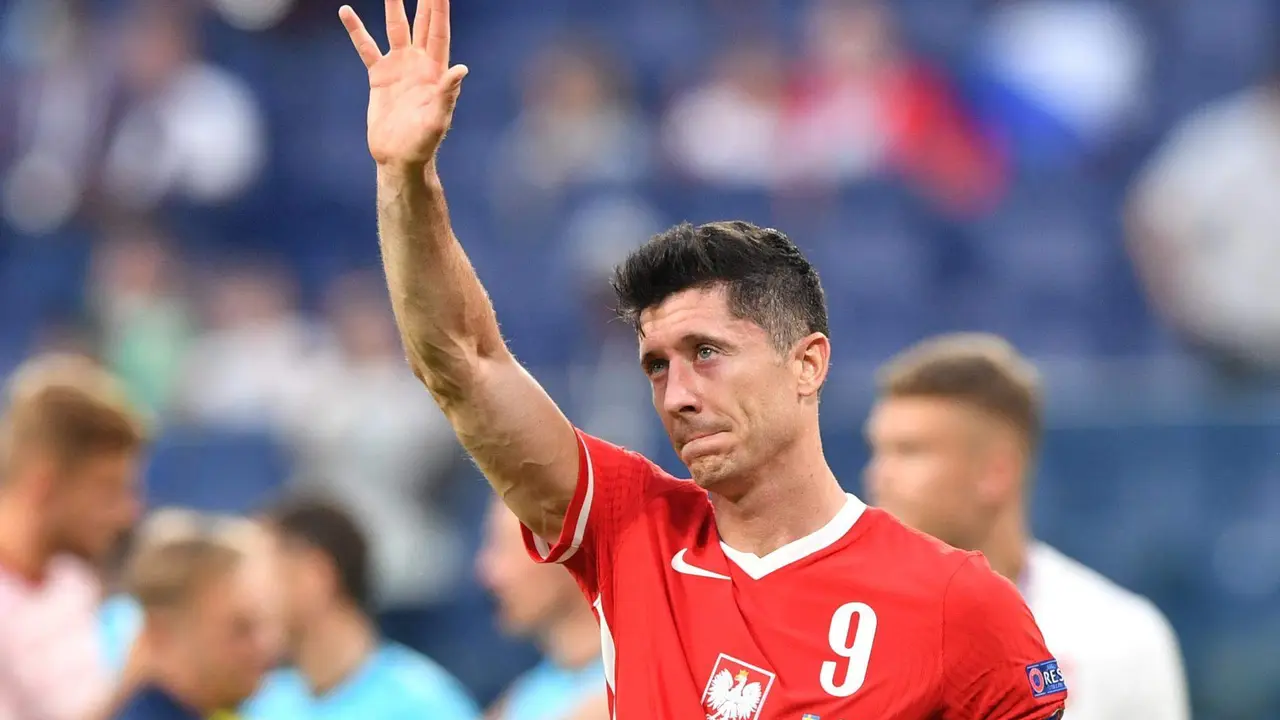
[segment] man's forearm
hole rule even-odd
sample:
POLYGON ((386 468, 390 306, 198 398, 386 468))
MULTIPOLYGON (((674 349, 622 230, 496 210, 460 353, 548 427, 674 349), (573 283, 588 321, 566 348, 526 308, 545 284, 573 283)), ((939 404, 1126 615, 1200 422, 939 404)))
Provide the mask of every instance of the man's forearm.
POLYGON ((378 168, 378 220, 382 256, 394 312, 410 362, 435 393, 450 394, 459 390, 459 373, 474 365, 477 359, 503 352, 503 344, 491 303, 463 249, 453 235, 442 185, 433 168, 378 168))

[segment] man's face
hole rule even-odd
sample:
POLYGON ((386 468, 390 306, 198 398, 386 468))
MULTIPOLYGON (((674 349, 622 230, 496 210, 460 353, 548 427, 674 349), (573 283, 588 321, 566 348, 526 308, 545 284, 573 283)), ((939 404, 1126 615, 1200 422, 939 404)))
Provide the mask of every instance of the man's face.
POLYGON ((519 522, 501 501, 494 499, 487 516, 484 541, 477 559, 477 574, 496 599, 499 618, 503 631, 511 635, 524 637, 536 634, 551 625, 565 610, 569 602, 584 602, 569 573, 563 568, 554 564, 541 565, 531 560, 524 547, 519 522))
POLYGON ((293 648, 297 647, 308 627, 334 603, 336 591, 331 565, 323 554, 301 541, 273 531, 276 562, 283 592, 283 610, 288 644, 293 648))
POLYGON ((983 433, 990 429, 991 420, 979 412, 958 402, 932 397, 892 397, 880 401, 873 410, 867 424, 866 433, 872 455, 864 475, 871 500, 908 525, 962 549, 975 549, 984 537, 995 510, 988 484, 990 450, 983 433))
POLYGON ((103 562, 137 520, 142 509, 139 494, 139 455, 132 450, 90 456, 78 461, 50 479, 48 493, 46 497, 50 537, 55 550, 79 556, 95 564, 103 562))
POLYGON ((725 479, 751 472, 797 436, 803 418, 796 361, 779 355, 766 331, 755 323, 732 316, 727 304, 724 289, 691 289, 673 295, 658 306, 645 310, 640 317, 640 350, 642 367, 650 379, 654 403, 675 449, 698 484, 706 489, 725 479))
POLYGON ((174 637, 182 657, 196 668, 212 698, 225 708, 236 707, 255 692, 264 675, 275 665, 278 655, 277 618, 273 615, 274 589, 263 582, 262 566, 248 560, 232 571, 208 583, 177 620, 174 637))

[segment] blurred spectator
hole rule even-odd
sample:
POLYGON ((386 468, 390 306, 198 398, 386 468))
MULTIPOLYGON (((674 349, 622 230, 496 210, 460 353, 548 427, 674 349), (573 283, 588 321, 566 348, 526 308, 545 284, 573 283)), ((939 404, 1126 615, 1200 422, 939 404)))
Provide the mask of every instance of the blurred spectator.
POLYGON ((499 207, 513 212, 525 209, 530 205, 555 200, 568 188, 596 183, 625 184, 643 178, 648 170, 651 140, 647 123, 635 103, 624 70, 615 57, 603 49, 581 42, 570 42, 548 46, 529 61, 522 75, 523 108, 500 142, 495 160, 495 199, 499 207))
POLYGON ((987 110, 1003 138, 1014 145, 1015 156, 1024 164, 1065 164, 1090 153, 1102 152, 1133 127, 1143 108, 1147 75, 1147 50, 1141 27, 1125 4, 1100 0, 1006 0, 997 4, 980 39, 979 63, 989 85, 985 90, 987 110))
POLYGON ((246 30, 257 31, 269 29, 284 20, 296 6, 297 0, 208 0, 209 5, 230 25, 246 30))
POLYGON ((0 210, 8 224, 31 233, 56 229, 78 211, 86 194, 96 187, 114 96, 117 49, 92 23, 84 3, 76 0, 17 0, 7 18, 5 31, 13 75, 6 79, 2 92, 10 94, 12 115, 2 119, 13 157, 2 158, 13 163, 0 174, 0 210))
POLYGON ((601 713, 600 697, 605 695, 604 669, 601 660, 600 634, 593 611, 587 604, 571 575, 560 566, 533 564, 525 550, 520 522, 498 498, 491 500, 486 518, 484 543, 477 561, 478 575, 497 600, 500 623, 506 633, 533 639, 544 654, 543 662, 516 680, 488 713, 489 720, 608 720, 607 700, 601 713))
POLYGON ((138 6, 124 34, 123 82, 127 100, 118 130, 108 148, 105 171, 109 195, 129 208, 148 209, 172 195, 206 205, 226 202, 244 191, 257 175, 265 154, 262 120, 256 102, 241 80, 199 59, 196 42, 198 5, 161 0, 137 0, 138 6))
POLYGON ((768 39, 737 44, 714 59, 709 70, 710 76, 704 83, 690 88, 677 97, 667 114, 663 131, 665 148, 670 161, 682 174, 697 180, 724 187, 772 188, 780 179, 780 134, 783 114, 786 71, 784 58, 768 39))
POLYGON ((803 186, 825 187, 861 180, 887 171, 904 174, 946 208, 971 211, 986 207, 1002 186, 999 165, 943 78, 924 66, 901 42, 890 7, 880 0, 818 0, 810 8, 804 22, 807 38, 799 75, 792 90, 781 149, 788 179, 803 186))
POLYGON ((356 271, 338 279, 330 289, 325 304, 334 342, 292 371, 300 380, 284 429, 297 450, 300 465, 297 484, 339 498, 364 526, 379 528, 372 545, 378 603, 384 607, 418 606, 440 602, 452 593, 465 565, 458 531, 439 502, 463 455, 450 425, 406 363, 380 274, 356 271))
POLYGON ((353 518, 336 505, 316 500, 293 500, 272 512, 267 519, 278 549, 281 582, 286 593, 290 668, 274 672, 246 709, 247 716, 264 720, 322 720, 329 718, 430 718, 434 720, 472 720, 480 714, 462 687, 438 665, 405 647, 382 641, 368 612, 372 599, 374 573, 365 536, 353 518))
POLYGON ((579 427, 602 438, 640 452, 655 452, 665 441, 651 414, 652 390, 644 375, 637 372, 636 333, 634 328, 618 319, 614 311, 615 298, 610 284, 614 267, 651 235, 664 229, 655 211, 637 196, 619 195, 597 199, 572 217, 565 238, 581 304, 586 315, 569 372, 569 412, 579 427))
POLYGON ((241 81, 200 59, 195 40, 197 12, 191 4, 136 0, 119 36, 89 25, 84 3, 67 0, 52 0, 15 21, 31 23, 17 31, 56 38, 52 46, 29 49, 18 104, 17 156, 3 179, 3 214, 14 226, 29 232, 47 232, 61 227, 92 199, 106 212, 116 208, 147 210, 170 198, 203 204, 225 203, 245 190, 258 173, 265 153, 262 122, 254 99, 241 81))
POLYGON ((182 293, 185 272, 172 252, 171 244, 157 227, 140 223, 114 227, 104 242, 95 247, 89 282, 93 310, 101 334, 102 352, 106 363, 122 380, 139 406, 157 415, 165 411, 180 379, 192 331, 186 300, 182 293))
POLYGON ((208 278, 210 286, 206 314, 207 329, 191 346, 177 402, 184 417, 215 427, 256 430, 278 429, 287 421, 299 395, 305 363, 322 338, 318 328, 298 314, 291 278, 278 267, 265 263, 245 264, 224 270, 208 278))
POLYGON ((1267 81, 1204 108, 1176 128, 1136 182, 1130 197, 1130 249, 1147 291, 1157 308, 1190 342, 1231 366, 1280 371, 1280 190, 1280 54, 1273 74, 1267 81))

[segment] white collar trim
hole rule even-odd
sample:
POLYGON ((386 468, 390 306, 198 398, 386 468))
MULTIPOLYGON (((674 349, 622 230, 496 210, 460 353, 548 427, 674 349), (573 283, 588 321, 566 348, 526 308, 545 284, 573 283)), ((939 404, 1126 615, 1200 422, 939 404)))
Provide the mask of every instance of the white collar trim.
POLYGON ((842 538, 850 531, 866 509, 867 505, 853 494, 847 494, 846 504, 826 525, 810 534, 786 544, 763 556, 759 556, 734 549, 722 541, 720 545, 726 557, 754 580, 758 580, 779 569, 803 559, 828 547, 842 538))

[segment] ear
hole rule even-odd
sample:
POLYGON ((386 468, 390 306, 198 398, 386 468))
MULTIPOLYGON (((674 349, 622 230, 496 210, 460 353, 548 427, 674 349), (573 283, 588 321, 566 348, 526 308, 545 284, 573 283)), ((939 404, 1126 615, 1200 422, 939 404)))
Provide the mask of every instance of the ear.
POLYGON ((28 459, 23 472, 26 476, 26 481, 33 495, 41 502, 46 502, 53 498, 60 486, 64 484, 65 480, 59 476, 58 469, 55 463, 42 455, 28 459))
POLYGON ((793 349, 792 363, 797 373, 798 391, 802 397, 816 396, 825 382, 829 368, 831 347, 829 338, 825 334, 816 332, 801 339, 793 349))
POLYGON ((985 459, 986 470, 983 474, 981 492, 989 501, 1000 502, 1021 496, 1024 479, 1025 465, 1024 452, 1012 432, 1003 427, 991 427, 990 436, 986 438, 985 459))

